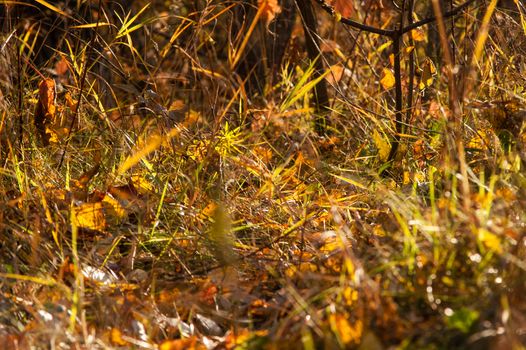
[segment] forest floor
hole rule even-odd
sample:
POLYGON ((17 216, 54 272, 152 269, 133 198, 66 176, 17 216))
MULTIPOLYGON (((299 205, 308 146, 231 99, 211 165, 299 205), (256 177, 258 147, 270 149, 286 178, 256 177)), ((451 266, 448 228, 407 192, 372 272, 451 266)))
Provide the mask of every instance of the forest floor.
MULTIPOLYGON (((302 24, 297 19, 280 69, 245 79, 236 66, 271 35, 268 28, 275 6, 259 11, 261 22, 240 15, 238 2, 214 1, 135 1, 126 8, 95 7, 62 8, 40 0, 37 5, 0 2, 4 24, 0 45, 0 340, 2 349, 330 349, 347 348, 370 349, 523 349, 526 342, 526 95, 526 29, 521 4, 510 12, 498 9, 484 22, 485 6, 474 6, 447 23, 459 67, 475 62, 473 71, 459 73, 458 84, 462 97, 460 115, 451 110, 447 75, 439 51, 430 26, 403 38, 403 68, 407 72, 409 55, 415 54, 414 98, 404 111, 405 121, 396 158, 388 160, 395 132, 391 42, 383 36, 352 31, 317 9, 326 80, 331 101, 324 132, 317 132, 312 90, 318 81, 306 55, 302 24), (484 23, 488 24, 488 37, 476 55, 484 23), (235 21, 241 21, 243 30, 235 32, 235 21), (15 11, 27 11, 19 22, 15 11)), ((369 17, 371 25, 390 26, 398 12, 384 8, 369 17)), ((407 99, 410 75, 404 73, 402 87, 407 99)), ((340 7, 359 19, 361 12, 340 7)))

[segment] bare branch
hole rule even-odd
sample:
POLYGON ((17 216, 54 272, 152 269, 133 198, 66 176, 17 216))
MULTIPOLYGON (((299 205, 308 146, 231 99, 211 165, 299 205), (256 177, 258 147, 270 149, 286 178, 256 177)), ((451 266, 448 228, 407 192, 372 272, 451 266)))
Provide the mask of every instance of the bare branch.
MULTIPOLYGON (((401 34, 404 34, 412 30, 436 21, 437 20, 436 16, 432 16, 427 18, 413 23, 405 27, 401 30, 401 34)), ((443 18, 446 19, 454 16, 472 4, 478 1, 479 0, 467 0, 467 1, 451 10, 443 14, 443 18)))
MULTIPOLYGON (((354 28, 381 35, 386 36, 391 36, 396 32, 393 30, 387 30, 371 26, 352 20, 348 18, 341 17, 340 22, 354 28)), ((322 8, 324 10, 328 13, 333 17, 336 18, 338 17, 337 13, 332 6, 328 4, 323 0, 315 0, 322 8)))
MULTIPOLYGON (((342 17, 338 20, 342 23, 354 28, 381 35, 391 37, 404 34, 412 30, 436 21, 436 15, 411 24, 398 30, 383 29, 361 23, 347 18, 342 17)), ((444 19, 455 16, 464 9, 480 0, 467 0, 462 4, 447 12, 443 16, 444 19)), ((335 18, 338 18, 338 15, 334 8, 323 0, 315 0, 321 7, 325 11, 335 18)))

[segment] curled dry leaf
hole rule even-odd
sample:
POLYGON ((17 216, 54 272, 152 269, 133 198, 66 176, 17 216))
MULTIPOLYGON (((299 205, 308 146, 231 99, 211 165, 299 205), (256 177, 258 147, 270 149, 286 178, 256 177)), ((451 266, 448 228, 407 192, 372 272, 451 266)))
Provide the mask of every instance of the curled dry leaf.
POLYGON ((46 126, 52 122, 56 112, 56 88, 54 80, 50 78, 45 78, 39 84, 39 96, 35 111, 34 118, 35 126, 44 146, 48 146, 51 135, 46 132, 46 126))

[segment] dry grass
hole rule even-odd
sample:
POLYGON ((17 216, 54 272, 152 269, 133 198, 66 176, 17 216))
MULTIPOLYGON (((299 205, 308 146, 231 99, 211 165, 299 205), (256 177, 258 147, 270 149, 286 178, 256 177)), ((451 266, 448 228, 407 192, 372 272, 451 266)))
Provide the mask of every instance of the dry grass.
MULTIPOLYGON (((389 68, 388 41, 376 35, 355 33, 321 14, 319 22, 331 99, 328 136, 314 133, 312 68, 305 56, 300 22, 296 25, 277 81, 271 86, 260 76, 261 92, 250 90, 233 68, 234 48, 243 48, 243 34, 232 31, 239 3, 194 1, 132 1, 123 4, 102 2, 59 10, 39 5, 3 4, 4 25, 0 43, 0 342, 10 349, 205 348, 253 349, 262 348, 459 348, 524 349, 526 324, 525 283, 526 258, 524 92, 526 38, 520 15, 498 9, 489 22, 489 36, 475 70, 474 88, 462 105, 462 139, 466 149, 467 179, 448 161, 446 117, 450 115, 446 77, 439 57, 433 57, 433 33, 425 29, 430 42, 415 42, 417 82, 431 60, 438 69, 431 84, 417 92, 401 140, 399 155, 392 164, 385 164, 394 130, 392 91, 381 86, 383 68, 389 68), (56 101, 45 104, 40 91, 44 77, 55 79, 56 101), (26 14, 19 22, 9 8, 26 14), (469 192, 461 191, 461 182, 469 184, 469 192), (389 178, 378 175, 389 166, 389 178), (40 127, 33 119, 43 117, 40 127)), ((467 76, 462 69, 472 57, 485 7, 480 5, 457 17, 454 35, 460 89, 467 76)), ((265 35, 265 26, 258 24, 243 50, 248 50, 265 35)), ((370 19, 382 24, 394 14, 386 9, 370 19)))

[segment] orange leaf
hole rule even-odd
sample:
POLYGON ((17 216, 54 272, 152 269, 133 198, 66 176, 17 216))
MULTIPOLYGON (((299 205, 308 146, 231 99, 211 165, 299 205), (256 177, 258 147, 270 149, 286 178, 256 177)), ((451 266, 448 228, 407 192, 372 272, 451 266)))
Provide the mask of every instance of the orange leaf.
POLYGON ((329 317, 329 322, 332 330, 340 339, 345 345, 354 344, 359 344, 363 333, 363 324, 361 320, 358 320, 353 323, 349 322, 349 317, 345 314, 331 314, 329 317))
POLYGON ((352 13, 354 12, 353 3, 352 1, 346 0, 332 0, 331 3, 333 6, 336 12, 340 14, 342 17, 347 18, 351 17, 352 13))
POLYGON ((122 333, 119 329, 115 328, 112 328, 110 334, 110 339, 111 343, 112 343, 119 346, 125 346, 129 343, 122 338, 122 333))
POLYGON ((419 28, 411 30, 411 36, 414 41, 418 42, 425 41, 426 39, 426 35, 423 29, 422 28, 419 28))
POLYGON ((69 65, 65 57, 61 55, 61 59, 55 63, 55 73, 59 76, 61 76, 65 74, 69 69, 69 65))
POLYGON ((198 342, 197 337, 193 336, 188 338, 182 339, 171 340, 167 340, 160 344, 159 350, 188 350, 203 349, 207 349, 203 345, 198 342))
POLYGON ((65 95, 66 104, 70 109, 72 111, 76 112, 76 109, 78 105, 78 101, 73 99, 70 92, 68 90, 65 95))
POLYGON ((258 4, 259 12, 261 13, 261 17, 265 22, 267 27, 269 26, 270 22, 272 22, 276 16, 278 14, 281 12, 281 8, 279 5, 277 0, 258 0, 258 4))

